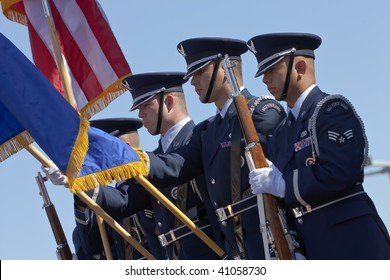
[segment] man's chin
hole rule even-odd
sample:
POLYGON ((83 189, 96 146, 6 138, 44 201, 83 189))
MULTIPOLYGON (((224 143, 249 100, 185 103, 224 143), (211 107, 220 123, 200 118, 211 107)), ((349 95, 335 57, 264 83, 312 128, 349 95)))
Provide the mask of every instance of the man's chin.
POLYGON ((283 95, 280 93, 275 93, 271 92, 272 96, 276 99, 274 100, 281 101, 282 101, 282 99, 283 95))

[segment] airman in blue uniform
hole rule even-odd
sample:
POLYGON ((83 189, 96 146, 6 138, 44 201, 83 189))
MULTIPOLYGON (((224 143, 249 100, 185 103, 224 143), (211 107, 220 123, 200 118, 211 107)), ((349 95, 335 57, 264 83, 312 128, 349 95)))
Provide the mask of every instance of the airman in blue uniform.
MULTIPOLYGON (((121 222, 125 229, 156 257, 163 257, 163 252, 155 232, 155 222, 150 197, 147 191, 134 180, 129 180, 117 183, 115 188, 109 186, 96 188, 86 192, 98 205, 117 221, 121 222)), ((106 259, 95 215, 96 214, 75 195, 75 211, 76 227, 73 233, 73 241, 78 259, 106 259)), ((91 125, 119 138, 133 147, 139 147, 139 138, 137 130, 142 126, 142 120, 134 118, 111 118, 90 121, 91 125)), ((139 253, 126 242, 124 242, 123 238, 111 228, 107 226, 108 237, 112 253, 114 259, 137 259, 143 257, 139 253)))
POLYGON ((303 33, 274 33, 255 36, 247 42, 249 48, 256 56, 258 63, 257 77, 263 75, 263 82, 276 99, 287 103, 289 116, 273 134, 268 146, 269 167, 254 170, 249 175, 253 193, 268 193, 284 198, 285 209, 294 215, 293 224, 301 240, 307 259, 390 259, 390 241, 388 232, 373 203, 363 188, 364 168, 368 153, 368 145, 363 123, 351 103, 343 95, 330 95, 320 90, 316 83, 314 67, 314 50, 321 45, 321 39, 318 35, 303 33))
MULTIPOLYGON (((187 144, 192 134, 195 124, 188 115, 185 100, 182 84, 188 80, 184 79, 184 73, 178 72, 156 72, 131 75, 123 80, 123 84, 131 92, 133 99, 132 111, 138 109, 138 114, 150 134, 155 135, 161 134, 158 148, 152 153, 167 153, 187 144)), ((166 249, 165 259, 215 259, 219 258, 211 249, 185 226, 178 229, 181 225, 179 221, 169 210, 153 197, 152 201, 157 230, 161 243, 166 249), (175 238, 171 238, 171 231, 175 232, 175 238)), ((203 204, 207 194, 203 193, 204 178, 200 177, 185 181, 178 185, 174 183, 161 189, 162 193, 193 221, 198 221, 199 225, 204 226, 203 231, 212 238, 213 233, 203 204)))
POLYGON ((210 118, 197 125, 188 144, 170 153, 160 154, 148 153, 150 160, 150 168, 149 179, 161 188, 165 185, 182 183, 203 175, 206 181, 206 191, 211 199, 206 204, 206 208, 213 213, 219 210, 233 209, 235 213, 242 213, 226 219, 222 216, 218 216, 220 223, 214 226, 215 237, 218 243, 222 245, 229 259, 265 259, 263 243, 259 227, 259 217, 255 199, 248 204, 242 203, 247 198, 253 198, 248 179, 249 170, 244 155, 245 145, 238 120, 235 106, 232 102, 231 89, 221 64, 222 58, 227 55, 236 62, 235 74, 242 93, 247 99, 250 111, 262 145, 263 149, 277 126, 285 117, 285 112, 282 106, 272 98, 252 96, 243 85, 241 67, 241 55, 247 51, 246 42, 228 38, 194 38, 178 43, 178 50, 186 60, 187 66, 187 72, 185 78, 192 77, 191 82, 202 103, 214 103, 217 108, 217 115, 210 118))

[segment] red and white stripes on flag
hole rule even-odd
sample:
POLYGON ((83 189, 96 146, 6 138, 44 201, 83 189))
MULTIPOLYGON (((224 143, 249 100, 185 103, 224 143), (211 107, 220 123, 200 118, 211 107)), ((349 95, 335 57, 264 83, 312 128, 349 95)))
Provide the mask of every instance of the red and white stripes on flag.
MULTIPOLYGON (((102 9, 97 0, 49 0, 51 10, 61 50, 68 72, 75 101, 80 112, 85 118, 89 118, 104 108, 112 101, 125 91, 121 84, 122 77, 132 74, 130 68, 119 46, 102 9)), ((35 64, 59 91, 64 96, 64 92, 56 63, 50 35, 41 0, 1 0, 3 11, 8 19, 13 20, 28 26, 33 59, 35 64)))

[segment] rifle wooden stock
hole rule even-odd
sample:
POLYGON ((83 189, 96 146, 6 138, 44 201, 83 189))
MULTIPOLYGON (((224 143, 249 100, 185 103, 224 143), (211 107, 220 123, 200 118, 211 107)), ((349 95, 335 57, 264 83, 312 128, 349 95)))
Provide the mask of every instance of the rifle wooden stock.
MULTIPOLYGON (((261 145, 251 116, 248 109, 247 102, 244 96, 240 95, 234 96, 233 100, 236 108, 243 134, 247 144, 249 144, 248 148, 252 157, 255 167, 260 168, 267 167, 268 165, 261 145)), ((293 259, 286 239, 285 234, 278 215, 278 207, 280 202, 278 198, 269 194, 263 194, 264 207, 266 219, 266 223, 269 227, 272 234, 279 259, 286 260, 293 259)))
MULTIPOLYGON (((233 70, 236 64, 236 62, 230 59, 228 55, 225 55, 225 57, 222 61, 222 65, 224 69, 229 83, 232 90, 233 99, 247 147, 252 157, 255 168, 262 168, 268 166, 264 153, 262 149, 256 129, 249 111, 246 98, 242 95, 233 70)), ((274 243, 279 259, 293 259, 288 244, 285 233, 278 215, 279 205, 279 198, 276 197, 269 194, 262 194, 265 216, 265 225, 270 229, 271 236, 269 241, 274 243)))
POLYGON ((36 180, 42 197, 44 202, 44 207, 54 236, 56 241, 57 246, 57 250, 62 260, 72 260, 72 254, 70 249, 68 243, 58 216, 55 207, 50 200, 46 188, 44 184, 44 179, 39 172, 36 180))

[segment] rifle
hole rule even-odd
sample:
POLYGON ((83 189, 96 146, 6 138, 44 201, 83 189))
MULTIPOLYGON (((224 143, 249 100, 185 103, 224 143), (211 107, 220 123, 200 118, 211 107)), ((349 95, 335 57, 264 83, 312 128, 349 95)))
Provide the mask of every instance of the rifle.
MULTIPOLYGON (((289 233, 281 215, 280 215, 283 211, 280 206, 280 199, 270 194, 258 195, 258 203, 260 218, 260 228, 262 233, 266 258, 267 259, 271 258, 269 250, 275 250, 276 257, 283 260, 293 259, 287 240, 289 233), (264 212, 265 220, 261 218, 261 212, 264 212)), ((263 150, 259 142, 259 138, 257 133, 244 96, 242 95, 233 70, 237 62, 231 60, 227 54, 221 62, 227 76, 228 82, 231 86, 233 99, 237 112, 240 124, 246 144, 246 151, 250 153, 255 168, 262 168, 268 166, 263 150)))
POLYGON ((48 178, 42 176, 39 171, 37 176, 35 177, 37 182, 40 193, 43 199, 44 203, 43 207, 44 207, 57 244, 57 251, 60 256, 62 260, 72 260, 72 254, 68 245, 67 240, 60 222, 55 208, 50 199, 44 183, 48 178))

